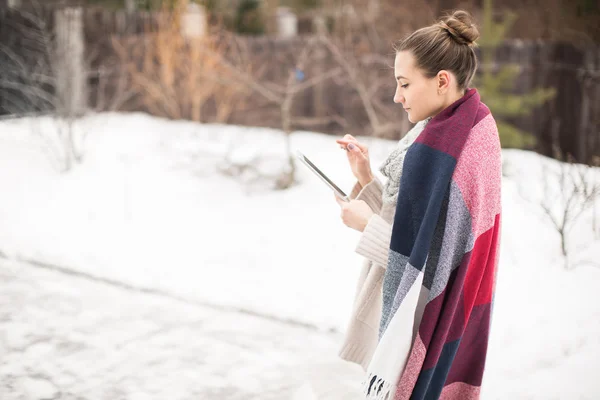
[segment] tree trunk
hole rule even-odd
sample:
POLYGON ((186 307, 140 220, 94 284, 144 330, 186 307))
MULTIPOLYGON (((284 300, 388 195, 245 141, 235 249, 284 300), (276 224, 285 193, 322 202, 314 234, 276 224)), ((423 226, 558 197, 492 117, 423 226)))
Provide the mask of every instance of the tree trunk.
POLYGON ((55 60, 53 67, 55 71, 55 83, 58 101, 57 110, 63 116, 69 118, 83 114, 87 107, 87 95, 84 53, 84 34, 82 8, 67 8, 55 11, 56 46, 57 52, 53 55, 55 60))
MULTIPOLYGON (((591 100, 590 102, 591 92, 591 88, 592 78, 585 73, 584 72, 580 78, 582 96, 581 105, 579 127, 577 134, 577 161, 583 163, 588 162, 587 152, 588 138, 591 134, 590 118, 591 118, 590 112, 591 100)), ((584 54, 584 62, 583 68, 591 71, 594 66, 591 59, 592 52, 587 50, 584 54)))

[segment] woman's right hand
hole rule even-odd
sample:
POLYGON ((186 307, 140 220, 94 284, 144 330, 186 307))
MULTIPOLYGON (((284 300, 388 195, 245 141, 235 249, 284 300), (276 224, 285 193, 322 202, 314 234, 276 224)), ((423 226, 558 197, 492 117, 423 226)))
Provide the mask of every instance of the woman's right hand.
POLYGON ((373 180, 373 177, 371 169, 369 155, 367 146, 359 142, 352 136, 347 134, 341 139, 336 140, 340 147, 346 150, 349 163, 353 174, 363 187, 373 180))

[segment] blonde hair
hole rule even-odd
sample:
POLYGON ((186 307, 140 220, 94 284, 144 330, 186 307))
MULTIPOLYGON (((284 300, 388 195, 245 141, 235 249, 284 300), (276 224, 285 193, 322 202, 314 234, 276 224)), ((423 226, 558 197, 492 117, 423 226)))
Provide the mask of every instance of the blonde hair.
POLYGON ((471 15, 466 11, 458 10, 440 20, 436 23, 418 30, 399 42, 394 47, 396 52, 405 51, 411 52, 415 59, 417 68, 421 69, 427 77, 434 78, 440 70, 451 71, 456 76, 459 89, 463 90, 469 87, 474 76, 478 65, 477 59, 474 49, 477 45, 476 41, 479 37, 479 31, 472 21, 471 15))

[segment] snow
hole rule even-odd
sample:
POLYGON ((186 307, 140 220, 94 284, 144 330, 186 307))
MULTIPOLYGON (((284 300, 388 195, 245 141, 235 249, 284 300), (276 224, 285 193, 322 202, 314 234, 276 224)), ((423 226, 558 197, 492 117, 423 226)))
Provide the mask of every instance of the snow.
POLYGON ((33 379, 28 377, 24 377, 20 379, 17 385, 22 387, 28 398, 33 398, 43 400, 50 400, 55 398, 57 390, 49 383, 45 381, 38 379, 33 379))
MULTIPOLYGON (((257 167, 263 175, 274 175, 284 167, 285 139, 278 130, 164 120, 141 114, 91 114, 76 123, 77 133, 86 133, 83 163, 62 175, 52 168, 45 143, 35 131, 52 132, 54 121, 46 117, 1 121, 0 131, 0 252, 14 259, 33 259, 138 287, 158 290, 203 303, 240 309, 315 326, 324 331, 345 331, 362 258, 353 251, 360 235, 342 225, 332 192, 299 163, 298 169, 299 184, 285 191, 273 190, 271 181, 249 171, 236 178, 218 172, 226 160, 241 163, 258 157, 257 167)), ((592 209, 586 211, 572 230, 570 245, 578 264, 566 270, 558 235, 539 204, 544 198, 556 196, 556 184, 544 193, 542 164, 555 169, 559 163, 528 151, 504 150, 505 176, 503 180, 503 206, 501 252, 490 344, 483 391, 483 399, 528 399, 599 398, 600 381, 595 378, 600 367, 600 269, 592 263, 600 258, 600 246, 593 231, 592 209)), ((291 137, 292 149, 302 151, 348 193, 354 184, 345 157, 332 136, 309 132, 296 132, 291 137)), ((395 142, 371 138, 360 138, 369 145, 373 167, 378 166, 395 146, 395 142)), ((39 392, 52 393, 51 388, 39 387, 39 392)))
POLYGON ((238 312, 228 312, 153 293, 149 293, 45 268, 37 268, 22 262, 0 259, 0 381, 0 398, 4 400, 56 398, 61 399, 129 399, 276 400, 292 398, 299 389, 307 386, 323 400, 360 398, 361 367, 341 361, 331 350, 340 339, 338 334, 329 334, 238 312), (7 340, 7 332, 20 340, 7 340))

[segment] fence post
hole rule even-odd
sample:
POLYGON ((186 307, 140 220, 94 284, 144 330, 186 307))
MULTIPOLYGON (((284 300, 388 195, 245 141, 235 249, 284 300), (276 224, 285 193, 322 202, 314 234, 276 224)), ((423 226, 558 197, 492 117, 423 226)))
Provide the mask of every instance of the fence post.
POLYGON ((204 7, 197 4, 192 3, 188 5, 186 12, 181 16, 181 32, 184 37, 193 38, 202 37, 206 35, 207 25, 207 19, 204 7))
POLYGON ((55 11, 56 56, 56 89, 58 100, 57 111, 69 117, 83 114, 87 108, 86 74, 84 60, 84 37, 82 8, 67 8, 55 11))
POLYGON ((288 38, 297 36, 298 29, 298 25, 297 16, 287 7, 279 7, 276 14, 277 24, 277 35, 282 38, 288 38))
POLYGON ((136 0, 125 0, 125 7, 127 12, 130 13, 134 12, 136 9, 136 0))

